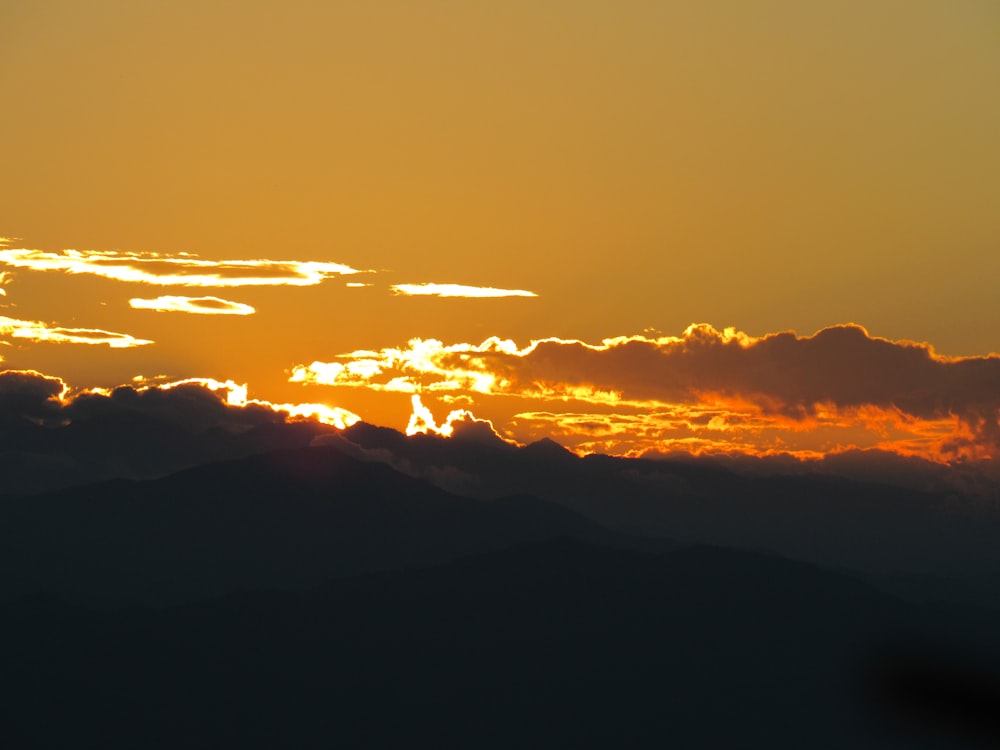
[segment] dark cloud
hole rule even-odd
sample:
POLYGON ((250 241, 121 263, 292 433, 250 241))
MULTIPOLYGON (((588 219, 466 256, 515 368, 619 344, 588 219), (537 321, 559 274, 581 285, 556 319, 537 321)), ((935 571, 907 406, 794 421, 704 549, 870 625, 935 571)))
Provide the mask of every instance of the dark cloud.
POLYGON ((1 492, 29 493, 116 477, 151 478, 209 461, 241 456, 275 448, 307 445, 318 436, 336 430, 322 418, 335 415, 328 406, 325 412, 313 409, 314 405, 276 405, 246 400, 228 384, 211 381, 134 387, 125 385, 110 391, 87 391, 69 394, 62 380, 31 371, 0 371, 0 473, 4 477, 1 492), (288 409, 297 409, 316 418, 304 419, 288 409))
POLYGON ((936 356, 929 345, 872 338, 861 326, 845 325, 825 329, 808 338, 788 332, 751 339, 723 334, 707 326, 692 327, 682 339, 630 339, 594 348, 579 342, 543 341, 521 357, 495 351, 478 354, 489 371, 510 382, 509 390, 528 391, 537 386, 586 386, 619 393, 623 399, 692 403, 712 394, 749 399, 793 417, 812 414, 820 403, 846 407, 869 405, 895 407, 911 415, 930 418, 946 414, 979 414, 1000 407, 1000 357, 946 358, 936 356))
POLYGON ((62 397, 65 391, 65 385, 60 379, 43 375, 34 371, 7 370, 0 373, 0 421, 14 421, 23 419, 46 420, 58 418, 63 407, 62 397))
POLYGON ((193 430, 202 430, 214 427, 237 429, 263 424, 274 424, 284 422, 284 415, 262 405, 254 404, 235 406, 227 403, 225 392, 213 389, 193 383, 168 388, 152 387, 139 389, 123 385, 107 393, 83 393, 71 399, 64 408, 66 416, 70 419, 88 419, 107 414, 128 412, 142 415, 193 430))
POLYGON ((287 415, 261 403, 230 404, 225 390, 198 383, 182 383, 177 385, 136 387, 122 386, 109 391, 86 391, 69 395, 66 384, 60 379, 32 371, 9 371, 0 372, 0 419, 11 420, 23 419, 42 420, 55 424, 84 422, 116 414, 131 413, 194 431, 220 427, 238 431, 259 425, 284 423, 287 415))

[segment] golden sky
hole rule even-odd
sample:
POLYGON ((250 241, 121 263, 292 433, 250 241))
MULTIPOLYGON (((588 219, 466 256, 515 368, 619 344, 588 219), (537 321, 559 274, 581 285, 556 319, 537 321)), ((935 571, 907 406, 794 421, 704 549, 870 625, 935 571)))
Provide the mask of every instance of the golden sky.
POLYGON ((548 435, 586 451, 696 450, 717 443, 734 449, 824 451, 859 445, 955 456, 991 453, 1000 389, 990 353, 1000 350, 1000 6, 992 0, 617 2, 280 2, 0 2, 0 237, 0 366, 54 374, 74 388, 207 378, 247 385, 252 398, 346 408, 369 421, 400 428, 426 408, 439 425, 452 409, 468 409, 519 441, 548 435), (822 381, 827 350, 849 358, 836 383, 822 381), (687 351, 725 351, 728 378, 687 351))

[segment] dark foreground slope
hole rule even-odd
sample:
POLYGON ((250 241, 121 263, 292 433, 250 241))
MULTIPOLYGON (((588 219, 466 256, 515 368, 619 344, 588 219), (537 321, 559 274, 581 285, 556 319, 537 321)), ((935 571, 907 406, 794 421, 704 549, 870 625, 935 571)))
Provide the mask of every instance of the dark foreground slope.
POLYGON ((380 464, 355 461, 333 448, 298 448, 197 467, 160 480, 117 480, 30 496, 0 498, 0 601, 40 593, 91 604, 176 603, 247 589, 291 589, 317 585, 333 577, 360 572, 433 563, 525 542, 568 536, 607 544, 625 539, 560 506, 521 496, 486 502, 456 496, 380 464))
MULTIPOLYGON (((202 466, 157 481, 117 481, 0 501, 0 728, 5 746, 66 748, 587 747, 962 747, 967 740, 994 741, 997 615, 977 610, 914 605, 811 565, 744 552, 624 537, 562 506, 519 495, 491 501, 459 497, 379 463, 357 461, 330 447, 286 450, 202 466)), ((559 453, 544 459, 577 463, 559 453)))
POLYGON ((743 553, 701 547, 656 555, 557 540, 472 557, 431 568, 362 575, 303 592, 245 593, 195 604, 161 609, 91 610, 39 599, 0 606, 4 649, 2 727, 10 747, 195 748, 463 747, 468 748, 766 747, 770 748, 975 747, 994 741, 991 641, 996 618, 914 607, 844 577, 806 565, 743 553))

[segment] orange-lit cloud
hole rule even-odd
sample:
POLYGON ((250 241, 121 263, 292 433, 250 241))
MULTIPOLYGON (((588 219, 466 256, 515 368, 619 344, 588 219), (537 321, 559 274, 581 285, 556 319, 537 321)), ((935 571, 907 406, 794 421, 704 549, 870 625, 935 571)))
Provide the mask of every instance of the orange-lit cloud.
POLYGON ((130 299, 129 303, 132 308, 165 312, 180 312, 196 314, 229 315, 251 315, 257 311, 252 306, 211 296, 199 297, 173 296, 167 295, 152 299, 134 298, 130 299))
POLYGON ((855 450, 886 450, 901 455, 929 457, 942 461, 944 445, 964 430, 956 418, 921 420, 903 417, 898 411, 868 407, 861 409, 828 410, 820 416, 807 419, 791 419, 780 414, 766 413, 745 404, 734 404, 729 410, 717 404, 710 408, 680 406, 643 412, 611 413, 544 411, 522 412, 513 416, 507 427, 523 442, 549 437, 581 453, 604 453, 629 456, 676 452, 694 455, 794 455, 800 458, 814 458, 855 450))
POLYGON ((400 284, 392 285, 392 291, 398 295, 479 298, 528 297, 538 297, 535 293, 524 290, 515 290, 454 284, 430 283, 422 283, 420 284, 400 284))
POLYGON ((564 405, 551 411, 550 426, 571 425, 566 416, 602 407, 604 425, 629 424, 629 452, 658 447, 657 440, 703 439, 715 445, 737 442, 759 450, 783 450, 796 443, 800 450, 846 450, 864 445, 950 457, 982 458, 997 454, 1000 447, 1000 356, 953 358, 938 356, 929 345, 874 337, 857 325, 834 326, 804 338, 789 331, 755 338, 730 328, 720 332, 708 325, 693 325, 678 337, 627 336, 595 343, 545 338, 520 349, 513 341, 492 338, 478 345, 415 339, 405 348, 350 352, 329 363, 318 362, 293 368, 291 381, 414 393, 443 393, 530 398, 564 405))
POLYGON ((89 274, 125 282, 196 287, 290 286, 312 286, 334 277, 362 272, 342 264, 325 262, 257 259, 215 261, 184 253, 173 255, 131 252, 66 250, 58 253, 31 249, 0 248, 0 264, 37 271, 52 271, 73 274, 89 274))
POLYGON ((37 321, 29 321, 0 316, 0 335, 35 342, 104 345, 114 348, 130 348, 154 343, 149 340, 139 339, 127 334, 95 329, 59 327, 37 321))
POLYGON ((490 435, 500 438, 490 421, 479 419, 469 411, 464 409, 453 410, 448 414, 443 423, 438 425, 430 409, 424 406, 419 395, 414 394, 411 398, 412 412, 405 433, 410 436, 417 434, 434 434, 444 437, 452 437, 461 426, 479 425, 488 429, 490 435))
POLYGON ((358 422, 362 419, 356 414, 340 407, 331 407, 323 404, 309 403, 288 404, 248 398, 248 384, 239 384, 231 380, 221 381, 210 378, 189 378, 181 380, 151 385, 138 385, 136 389, 141 392, 154 388, 166 391, 181 387, 198 387, 219 395, 228 406, 241 408, 251 406, 263 407, 286 414, 289 418, 312 419, 342 429, 358 422))
POLYGON ((411 339, 407 348, 385 348, 377 351, 360 350, 339 356, 340 362, 314 362, 308 365, 299 365, 293 368, 290 381, 306 384, 342 385, 411 393, 422 391, 471 391, 484 394, 501 392, 504 384, 497 384, 494 377, 485 366, 485 361, 469 358, 484 353, 499 351, 520 357, 524 353, 511 341, 492 337, 479 345, 463 344, 446 345, 435 339, 411 339))

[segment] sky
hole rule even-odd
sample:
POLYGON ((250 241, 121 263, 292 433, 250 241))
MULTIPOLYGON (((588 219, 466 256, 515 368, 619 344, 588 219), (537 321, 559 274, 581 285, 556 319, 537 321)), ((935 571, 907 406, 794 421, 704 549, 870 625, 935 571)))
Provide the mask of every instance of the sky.
POLYGON ((448 429, 449 420, 489 419, 499 434, 521 442, 549 436, 577 450, 624 454, 725 451, 813 456, 853 448, 878 448, 950 461, 999 456, 1000 312, 1000 6, 990 0, 797 2, 476 1, 376 2, 0 2, 0 358, 0 368, 35 371, 65 382, 67 399, 87 388, 154 387, 195 378, 234 402, 253 398, 338 420, 358 418, 399 429, 448 429))

